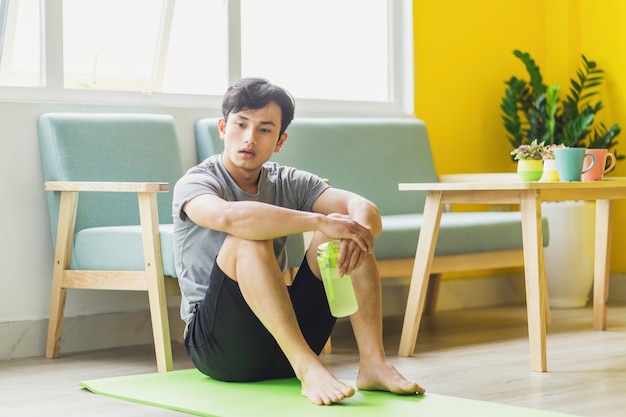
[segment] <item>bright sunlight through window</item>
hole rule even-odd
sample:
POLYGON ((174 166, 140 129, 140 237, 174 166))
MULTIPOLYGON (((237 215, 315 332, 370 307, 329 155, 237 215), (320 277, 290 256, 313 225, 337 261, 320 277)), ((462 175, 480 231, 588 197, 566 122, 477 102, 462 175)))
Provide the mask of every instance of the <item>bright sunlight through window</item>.
POLYGON ((40 39, 41 35, 39 20, 40 13, 39 0, 22 0, 16 1, 0 0, 0 85, 33 86, 41 86, 40 63, 40 39))
POLYGON ((399 5, 407 0, 80 0, 43 1, 39 0, 0 0, 0 86, 47 88, 43 80, 55 80, 50 84, 58 89, 178 94, 186 95, 221 96, 230 83, 243 76, 261 76, 289 89, 297 98, 366 103, 392 103, 400 81, 397 70, 402 62, 398 40, 404 23, 399 21, 399 5))

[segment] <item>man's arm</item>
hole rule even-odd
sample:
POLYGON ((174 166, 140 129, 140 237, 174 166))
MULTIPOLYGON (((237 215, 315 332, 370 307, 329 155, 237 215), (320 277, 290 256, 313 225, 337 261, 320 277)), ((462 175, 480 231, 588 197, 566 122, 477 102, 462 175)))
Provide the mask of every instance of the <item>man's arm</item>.
POLYGON ((320 195, 314 204, 312 211, 326 215, 337 213, 346 215, 369 229, 375 238, 382 232, 382 226, 380 214, 375 204, 357 194, 347 191, 333 188, 329 188, 320 195))
MULTIPOLYGON (((266 240, 308 231, 321 231, 333 239, 345 239, 353 241, 361 250, 370 251, 374 244, 369 229, 348 218, 329 217, 322 212, 309 212, 294 210, 259 202, 243 201, 228 202, 212 194, 203 194, 187 202, 183 208, 186 215, 195 223, 203 227, 224 232, 247 240, 266 240)), ((326 194, 327 190, 321 194, 326 194)))
POLYGON ((380 214, 375 204, 368 200, 354 193, 339 189, 329 188, 320 195, 313 207, 314 212, 317 212, 331 216, 341 216, 352 220, 363 226, 369 231, 372 241, 372 246, 367 250, 363 250, 363 248, 354 244, 354 241, 347 239, 341 239, 341 247, 338 260, 338 264, 340 275, 349 274, 362 263, 366 254, 371 253, 373 249, 373 239, 382 233, 382 223, 380 214))

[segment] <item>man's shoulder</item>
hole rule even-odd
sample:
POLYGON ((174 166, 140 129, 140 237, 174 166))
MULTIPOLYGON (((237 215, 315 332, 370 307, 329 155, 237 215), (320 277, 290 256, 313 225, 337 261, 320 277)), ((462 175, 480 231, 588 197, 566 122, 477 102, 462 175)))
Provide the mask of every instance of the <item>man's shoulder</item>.
POLYGON ((188 173, 205 173, 214 172, 218 170, 218 166, 221 162, 220 155, 216 154, 208 157, 204 160, 188 170, 188 173))
POLYGON ((306 175, 312 175, 311 173, 300 168, 288 165, 284 165, 273 161, 269 161, 264 164, 264 168, 270 173, 285 176, 289 176, 295 173, 306 175))
POLYGON ((203 161, 187 170, 184 175, 180 178, 179 182, 193 181, 193 178, 196 178, 200 176, 214 177, 219 175, 219 170, 217 166, 219 160, 213 156, 209 157, 203 161))
POLYGON ((220 174, 220 170, 217 166, 217 159, 213 157, 209 157, 200 163, 188 169, 184 175, 176 182, 174 189, 176 194, 177 191, 184 194, 196 192, 193 190, 204 189, 211 189, 216 190, 222 187, 224 181, 220 174))

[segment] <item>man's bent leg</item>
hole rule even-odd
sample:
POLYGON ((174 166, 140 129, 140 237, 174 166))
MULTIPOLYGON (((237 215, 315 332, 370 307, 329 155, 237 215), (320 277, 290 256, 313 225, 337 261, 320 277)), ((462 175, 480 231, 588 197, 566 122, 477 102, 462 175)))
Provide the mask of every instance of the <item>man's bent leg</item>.
POLYGON ((350 319, 355 335, 360 355, 360 362, 359 373, 357 377, 357 385, 359 389, 388 391, 398 394, 409 394, 424 393, 424 389, 414 382, 409 381, 405 378, 387 361, 384 351, 382 336, 382 294, 381 283, 375 258, 371 253, 359 268, 352 272, 352 278, 359 309, 350 319))
POLYGON ((262 380, 271 378, 294 377, 294 372, 273 337, 249 308, 240 291, 237 282, 227 277, 216 264, 210 279, 209 289, 204 300, 196 305, 193 318, 190 323, 185 343, 186 348, 195 366, 205 374, 219 380, 234 382, 245 382, 262 380))
POLYGON ((336 322, 336 318, 330 314, 330 310, 322 282, 313 273, 305 257, 299 268, 292 285, 288 288, 295 313, 302 332, 308 344, 317 355, 321 353, 330 336, 336 322))
POLYGON ((281 272, 276 261, 272 241, 250 241, 229 236, 225 241, 216 262, 227 275, 236 280, 249 307, 273 336, 292 366, 295 374, 302 383, 302 393, 313 402, 321 404, 331 404, 354 394, 354 389, 337 380, 322 364, 317 356, 308 345, 301 331, 281 272))
MULTIPOLYGON (((384 350, 382 335, 382 288, 379 274, 374 254, 369 254, 360 266, 351 273, 352 281, 358 305, 358 311, 349 317, 355 334, 360 357, 360 367, 357 382, 358 389, 389 391, 400 394, 408 394, 423 393, 424 391, 419 385, 404 378, 398 372, 387 360, 384 350)), ((308 262, 313 262, 316 256, 314 248, 328 239, 318 232, 313 239, 307 255, 308 262)), ((319 276, 319 268, 312 266, 312 270, 319 276)))

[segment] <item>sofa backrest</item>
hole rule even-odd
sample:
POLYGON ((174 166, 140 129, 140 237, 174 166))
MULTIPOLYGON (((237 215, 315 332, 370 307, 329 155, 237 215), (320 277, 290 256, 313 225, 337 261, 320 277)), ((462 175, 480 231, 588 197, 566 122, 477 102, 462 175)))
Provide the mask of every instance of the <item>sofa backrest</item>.
MULTIPOLYGON (((437 177, 424 121, 411 118, 299 118, 294 120, 287 130, 289 137, 282 149, 272 157, 273 161, 311 172, 328 179, 333 187, 349 190, 364 196, 376 203, 382 215, 422 212, 426 193, 398 191, 398 182, 437 182, 437 177)), ((209 156, 223 151, 223 144, 219 137, 216 119, 202 119, 197 122, 195 127, 198 162, 209 156)))
MULTIPOLYGON (((171 188, 184 173, 183 161, 173 117, 168 115, 134 114, 47 113, 39 116, 38 129, 44 176, 44 181, 100 181, 123 182, 168 182, 171 188)), ((84 192, 79 195, 76 232, 89 227, 139 224, 137 193, 112 193, 84 192)), ((158 193, 159 222, 163 224, 172 223, 172 190, 166 193, 158 193)), ((56 241, 56 234, 60 196, 60 192, 48 192, 48 200, 53 240, 56 241)))

